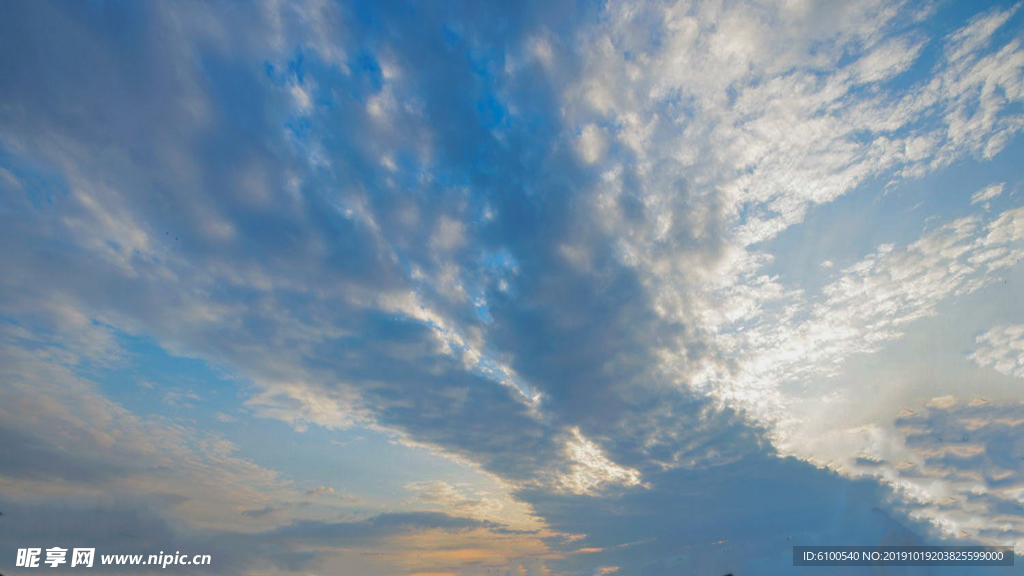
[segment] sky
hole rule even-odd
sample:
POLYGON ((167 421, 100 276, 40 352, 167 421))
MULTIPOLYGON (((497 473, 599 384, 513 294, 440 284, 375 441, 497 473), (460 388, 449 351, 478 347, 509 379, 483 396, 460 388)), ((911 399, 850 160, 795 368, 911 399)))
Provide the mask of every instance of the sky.
MULTIPOLYGON (((169 566, 167 572, 239 575, 481 576, 973 574, 968 568, 793 568, 793 545, 1024 545, 1024 10, 1020 3, 868 0, 407 2, 6 0, 0 22, 0 560, 3 573, 57 573, 76 568, 15 568, 18 547, 95 547, 98 554, 210 553, 209 568, 169 566)), ((95 566, 94 574, 159 571, 95 566)), ((1020 565, 985 574, 1022 574, 1020 565)))

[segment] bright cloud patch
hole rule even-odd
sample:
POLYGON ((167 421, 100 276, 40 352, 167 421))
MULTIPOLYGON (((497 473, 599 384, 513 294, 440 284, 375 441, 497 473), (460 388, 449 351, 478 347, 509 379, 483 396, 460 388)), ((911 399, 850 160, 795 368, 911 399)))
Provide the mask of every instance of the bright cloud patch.
POLYGON ((985 203, 1001 195, 1004 189, 1005 185, 1004 183, 999 183, 988 186, 978 191, 971 195, 971 204, 985 203))
POLYGON ((1024 378, 1024 325, 997 326, 976 338, 977 349, 969 356, 981 366, 990 367, 1006 375, 1024 378))
POLYGON ((561 479, 561 484, 567 489, 578 494, 589 494, 606 484, 619 485, 628 487, 638 485, 641 481, 639 471, 622 467, 609 460, 598 446, 581 435, 578 429, 573 429, 571 438, 566 443, 566 452, 568 459, 572 462, 570 472, 561 479))

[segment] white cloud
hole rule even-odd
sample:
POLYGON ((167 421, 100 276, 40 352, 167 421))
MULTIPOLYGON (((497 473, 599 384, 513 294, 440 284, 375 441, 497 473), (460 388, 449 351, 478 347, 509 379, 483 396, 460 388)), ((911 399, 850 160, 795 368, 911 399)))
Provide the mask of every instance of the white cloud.
POLYGON ((907 70, 917 58, 924 46, 924 42, 911 43, 907 38, 900 38, 886 42, 880 46, 875 48, 852 65, 854 73, 860 82, 875 82, 887 80, 907 70))
POLYGON ((845 28, 837 30, 805 13, 767 7, 734 7, 706 14, 682 2, 662 12, 641 8, 611 12, 608 27, 594 30, 589 45, 583 49, 587 67, 583 77, 567 91, 574 118, 603 117, 618 130, 612 135, 638 153, 635 166, 644 196, 676 195, 657 181, 684 176, 695 188, 716 187, 721 218, 727 219, 737 240, 746 245, 771 238, 802 219, 811 206, 836 199, 871 177, 888 174, 918 176, 966 154, 991 157, 1022 127, 1019 114, 999 114, 1024 98, 1020 45, 1014 40, 992 53, 978 36, 1006 21, 1012 11, 984 14, 985 27, 973 22, 947 40, 947 58, 939 62, 933 80, 884 91, 853 92, 854 77, 879 81, 907 68, 920 52, 924 42, 898 36, 876 45, 855 64, 856 73, 827 69, 841 58, 843 48, 886 33, 897 13, 890 5, 842 15, 845 28), (645 32, 653 27, 662 31, 655 45, 645 32), (826 40, 834 51, 824 50, 816 42, 826 40))
POLYGON ((290 93, 295 103, 296 107, 301 114, 307 114, 312 108, 312 102, 308 89, 299 83, 293 83, 290 89, 290 93))
POLYGON ((17 191, 22 190, 22 185, 20 180, 12 173, 0 166, 0 182, 7 188, 17 191))
POLYGON ((972 194, 971 199, 971 204, 985 203, 986 207, 988 201, 1001 195, 1005 187, 1005 183, 998 183, 986 187, 972 194))
MULTIPOLYGON (((770 426, 770 435, 780 451, 846 472, 864 467, 848 465, 848 456, 867 452, 873 458, 892 459, 906 451, 898 434, 877 419, 879 406, 905 405, 925 391, 901 387, 897 381, 889 385, 856 383, 840 385, 836 378, 854 357, 879 351, 885 345, 898 339, 913 322, 936 314, 940 304, 962 298, 992 283, 1024 256, 1023 234, 1020 224, 1024 209, 1011 209, 985 222, 975 217, 962 218, 925 234, 905 247, 887 244, 841 271, 838 276, 822 288, 819 296, 777 289, 772 281, 762 284, 742 321, 719 326, 715 339, 729 362, 714 363, 695 381, 728 404, 770 426), (867 394, 873 401, 862 402, 867 394)), ((1017 370, 1021 341, 1015 339, 1016 327, 994 330, 978 338, 979 349, 972 357, 977 362, 1010 371, 1017 370)), ((947 517, 929 506, 915 508, 913 517, 941 525, 947 517)), ((921 498, 931 477, 920 478, 914 491, 900 493, 907 498, 921 498)), ((749 297, 738 286, 724 289, 726 301, 749 297)), ((964 524, 976 538, 980 534, 977 521, 964 524)), ((964 382, 963 394, 970 394, 970 383, 964 382)), ((893 466, 879 468, 892 476, 893 466)))
POLYGON ((597 162, 604 156, 607 146, 606 140, 602 129, 597 126, 591 124, 584 127, 582 130, 577 143, 577 149, 582 159, 589 164, 593 164, 597 162))
POLYGON ((493 478, 487 478, 484 484, 457 483, 437 480, 416 482, 406 485, 405 489, 414 495, 414 504, 456 515, 496 523, 520 530, 538 530, 544 527, 543 522, 535 516, 529 505, 514 498, 511 493, 511 486, 493 478))
POLYGON ((262 417, 274 418, 288 423, 298 431, 305 431, 312 424, 328 429, 345 429, 368 416, 360 409, 354 395, 344 389, 336 391, 324 391, 319 387, 300 382, 267 382, 261 384, 262 391, 247 400, 245 404, 262 417))
POLYGON ((621 466, 608 459, 599 446, 583 436, 578 428, 570 431, 572 436, 567 440, 565 447, 567 459, 571 462, 569 470, 558 479, 558 483, 565 489, 577 494, 594 494, 608 485, 615 485, 629 487, 641 485, 641 476, 637 470, 621 466))
MULTIPOLYGON (((779 391, 782 384, 836 375, 851 356, 877 351, 882 345, 900 337, 908 323, 935 314, 937 305, 947 299, 967 295, 999 278, 999 273, 1024 256, 1023 234, 1019 223, 1024 216, 1024 209, 1012 209, 985 223, 973 217, 963 218, 929 232, 904 248, 887 244, 842 271, 838 277, 823 287, 819 296, 811 298, 797 292, 775 290, 771 281, 755 292, 758 303, 738 327, 721 326, 716 337, 726 356, 735 360, 727 366, 711 368, 698 381, 714 389, 716 394, 756 415, 761 421, 772 422, 795 418, 797 398, 788 398, 779 391)), ((737 286, 722 290, 726 301, 744 296, 737 286)), ((833 401, 843 401, 840 394, 833 401)))
POLYGON ((1020 378, 1024 378, 1024 325, 1005 325, 995 327, 978 336, 976 340, 977 348, 970 356, 979 366, 992 368, 1003 374, 1020 378))
POLYGON ((332 499, 352 503, 358 503, 363 502, 359 497, 349 494, 338 492, 335 488, 321 485, 308 489, 304 492, 305 496, 313 498, 323 498, 332 499))
POLYGON ((1024 498, 1024 404, 1015 400, 994 401, 978 398, 968 401, 945 397, 933 399, 914 411, 906 411, 897 418, 891 430, 882 430, 879 425, 871 429, 877 439, 889 438, 887 442, 868 443, 858 455, 861 460, 851 458, 843 466, 849 473, 878 478, 892 486, 902 498, 899 505, 909 516, 930 522, 943 537, 1020 548, 1024 543, 1024 515, 1019 514, 1024 498))
POLYGON ((460 221, 445 215, 439 219, 433 235, 431 241, 432 246, 441 251, 449 251, 456 250, 465 246, 467 241, 465 225, 460 221))

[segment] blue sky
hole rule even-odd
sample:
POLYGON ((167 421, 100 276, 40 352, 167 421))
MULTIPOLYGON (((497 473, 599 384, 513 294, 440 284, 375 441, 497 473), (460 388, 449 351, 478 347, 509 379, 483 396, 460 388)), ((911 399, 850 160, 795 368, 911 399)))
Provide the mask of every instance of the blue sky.
MULTIPOLYGON (((1024 8, 1013 2, 890 1, 395 3, 312 0, 252 2, 39 2, 8 2, 0 26, 0 563, 11 573, 19 546, 96 546, 99 553, 209 552, 214 573, 356 575, 790 574, 793 544, 978 544, 1024 546, 1024 176, 1024 8)), ((967 570, 895 567, 886 574, 965 574, 967 570)), ((874 574, 873 569, 824 569, 821 574, 874 574)))

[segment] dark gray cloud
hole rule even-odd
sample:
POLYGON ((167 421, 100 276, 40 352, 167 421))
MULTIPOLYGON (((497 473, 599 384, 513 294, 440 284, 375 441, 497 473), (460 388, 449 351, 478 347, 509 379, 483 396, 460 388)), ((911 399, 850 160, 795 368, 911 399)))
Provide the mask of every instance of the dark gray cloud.
POLYGON ((47 444, 32 431, 21 431, 0 427, 0 476, 29 480, 36 479, 59 479, 78 483, 96 485, 127 474, 131 472, 129 467, 115 465, 97 466, 94 459, 47 444))

